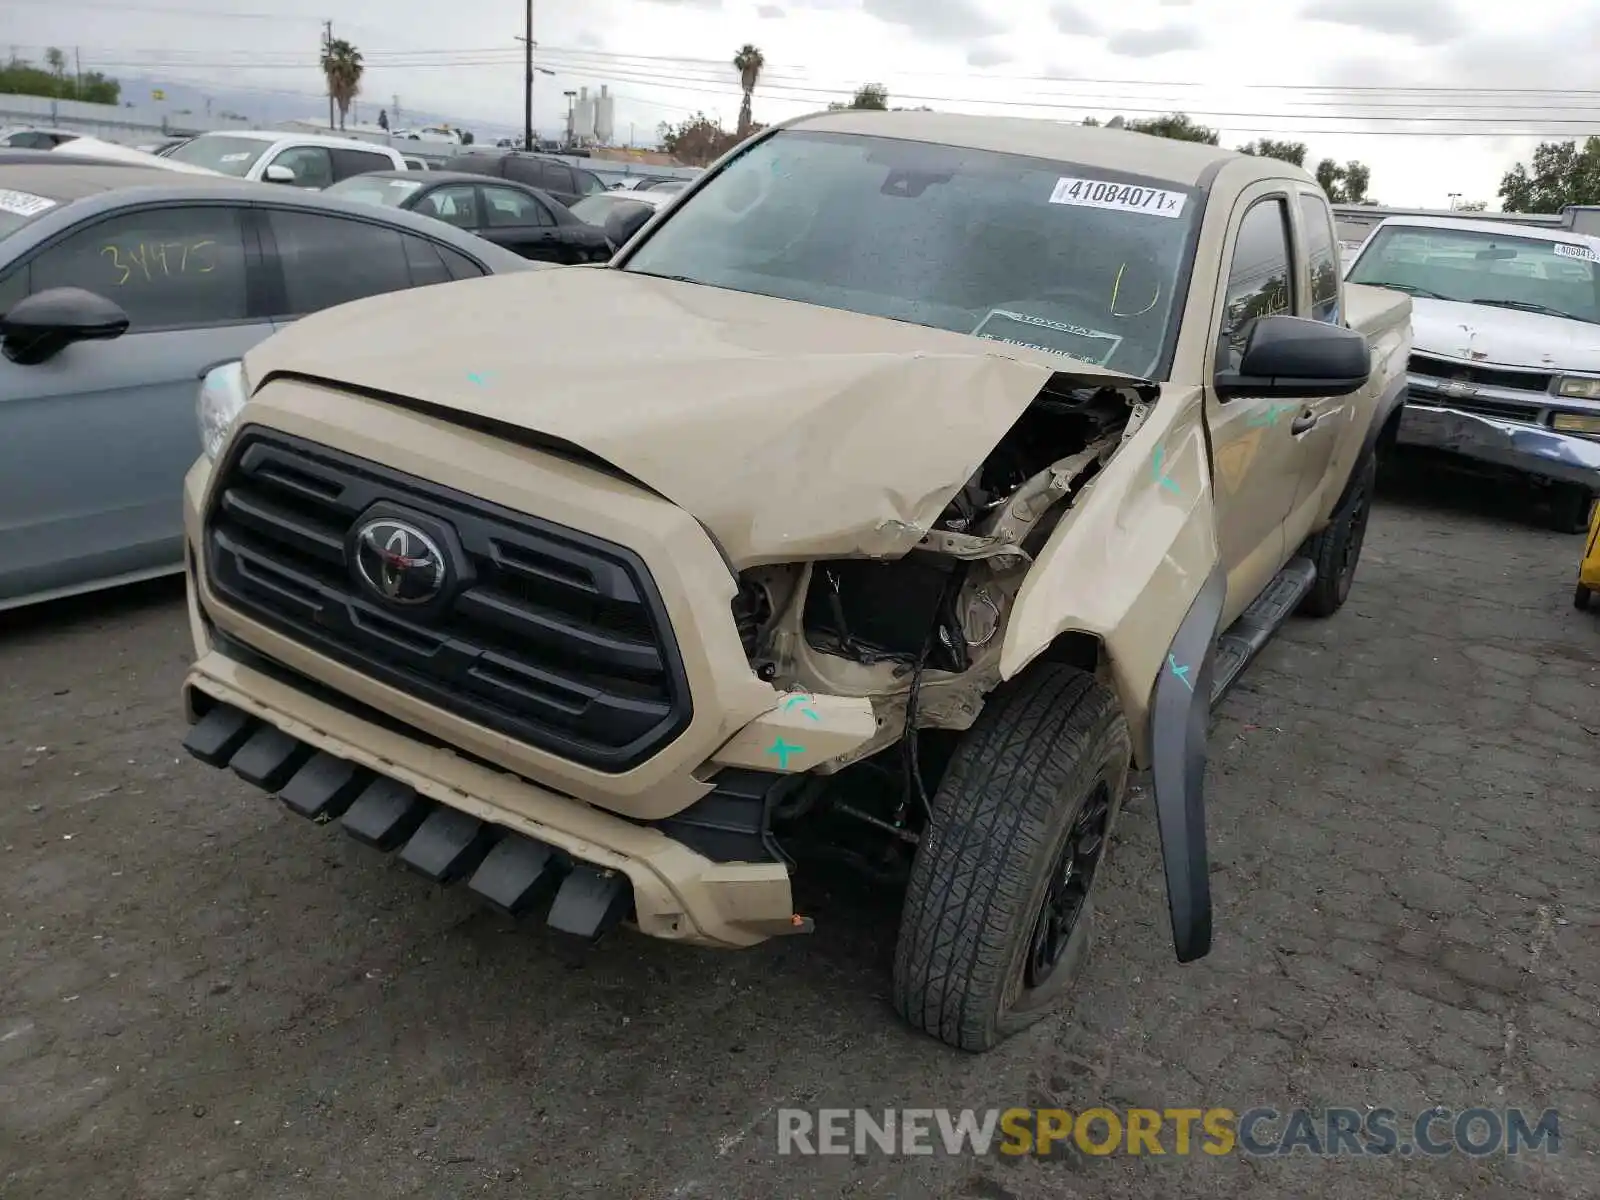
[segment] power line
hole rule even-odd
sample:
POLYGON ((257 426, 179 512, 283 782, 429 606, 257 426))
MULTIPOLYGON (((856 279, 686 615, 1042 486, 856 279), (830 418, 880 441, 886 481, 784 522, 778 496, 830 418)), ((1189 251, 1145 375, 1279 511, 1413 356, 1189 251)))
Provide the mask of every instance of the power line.
MULTIPOLYGON (((1291 83, 1234 83, 1231 88, 1298 92, 1406 95, 1456 95, 1480 98, 1497 95, 1532 97, 1600 97, 1600 89, 1371 85, 1335 85, 1291 83)), ((1001 82, 1039 82, 1074 85, 1177 89, 1212 88, 1214 84, 1195 81, 1166 81, 1120 78, 1065 78, 1060 76, 962 72, 902 71, 898 75, 921 78, 953 77, 1001 82)), ((321 22, 315 17, 263 12, 231 12, 157 5, 125 5, 105 0, 52 0, 50 8, 75 7, 133 12, 165 13, 229 19, 321 22)), ((450 65, 480 65, 508 52, 504 47, 468 47, 377 49, 362 52, 367 61, 404 57, 409 65, 435 60, 450 65)), ((689 56, 622 53, 582 47, 540 46, 541 54, 558 55, 572 61, 679 64, 692 67, 713 67, 732 70, 730 61, 689 56)), ((804 78, 791 71, 770 67, 763 74, 763 81, 804 78)), ((111 55, 137 53, 172 54, 170 49, 145 51, 124 49, 102 51, 111 55)))

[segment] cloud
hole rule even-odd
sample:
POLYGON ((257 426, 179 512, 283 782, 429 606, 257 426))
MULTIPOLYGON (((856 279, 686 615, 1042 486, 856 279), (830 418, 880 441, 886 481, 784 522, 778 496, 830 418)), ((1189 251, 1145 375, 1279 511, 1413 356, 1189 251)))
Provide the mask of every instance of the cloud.
POLYGON ((758 7, 757 11, 759 18, 772 20, 784 18, 785 12, 783 8, 770 4, 763 4, 758 7))
POLYGON ((1012 61, 1014 56, 999 46, 980 46, 974 47, 967 52, 966 61, 969 66, 976 68, 986 68, 1006 63, 1012 61))
POLYGON ((1455 40, 1467 31, 1468 26, 1450 0, 1409 0, 1403 5, 1390 0, 1315 0, 1300 13, 1306 19, 1347 26, 1379 34, 1408 36, 1422 45, 1442 45, 1455 40))
POLYGON ((586 30, 579 33, 575 38, 575 42, 578 47, 596 49, 603 49, 604 45, 602 38, 594 33, 586 30))
POLYGON ((1064 0, 1060 0, 1051 6, 1049 13, 1051 20, 1063 34, 1078 36, 1098 36, 1102 30, 1099 22, 1085 12, 1081 6, 1064 0))
POLYGON ((1197 29, 1185 26, 1167 26, 1153 29, 1119 31, 1106 40, 1106 48, 1113 54, 1135 58, 1145 58, 1198 48, 1202 40, 1197 29))
POLYGON ((862 11, 879 20, 904 27, 923 40, 961 43, 1005 32, 1005 27, 986 14, 974 0, 863 0, 862 11))

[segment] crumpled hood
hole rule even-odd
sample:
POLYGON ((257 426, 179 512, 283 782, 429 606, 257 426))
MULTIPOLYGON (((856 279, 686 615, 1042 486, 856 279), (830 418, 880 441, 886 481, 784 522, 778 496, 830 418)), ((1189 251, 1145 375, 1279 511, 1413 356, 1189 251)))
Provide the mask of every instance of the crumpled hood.
POLYGON ((385 295, 302 319, 254 349, 245 359, 249 377, 259 388, 276 372, 292 372, 475 415, 567 441, 610 463, 700 519, 737 566, 835 556, 901 554, 913 546, 1055 372, 1124 378, 1047 352, 846 312, 607 269, 559 268, 385 295))
POLYGON ((1553 371, 1600 372, 1600 325, 1505 308, 1416 297, 1413 301, 1414 348, 1418 353, 1439 355, 1470 362, 1553 371))

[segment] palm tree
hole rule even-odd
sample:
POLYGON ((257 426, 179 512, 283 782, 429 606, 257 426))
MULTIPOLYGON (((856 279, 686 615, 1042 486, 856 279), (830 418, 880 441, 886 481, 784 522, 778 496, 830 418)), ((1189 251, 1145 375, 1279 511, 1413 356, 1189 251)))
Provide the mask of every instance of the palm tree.
POLYGON ((752 128, 752 96, 764 66, 764 57, 761 51, 752 44, 746 43, 734 57, 732 62, 739 74, 743 95, 738 120, 737 133, 740 138, 747 136, 752 128))
POLYGON ((338 109, 340 129, 344 128, 346 115, 353 100, 359 93, 364 67, 361 53, 346 39, 333 39, 325 45, 321 63, 329 94, 338 109))

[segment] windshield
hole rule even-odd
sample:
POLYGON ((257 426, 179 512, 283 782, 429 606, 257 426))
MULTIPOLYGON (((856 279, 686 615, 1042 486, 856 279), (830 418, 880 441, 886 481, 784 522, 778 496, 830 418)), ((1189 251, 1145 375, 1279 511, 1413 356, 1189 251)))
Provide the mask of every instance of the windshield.
POLYGON ((0 240, 15 232, 31 221, 57 206, 57 200, 29 192, 0 188, 0 240))
POLYGON ((1162 371, 1173 332, 1170 318, 1198 206, 1194 189, 1070 163, 893 139, 793 130, 760 141, 710 180, 640 247, 623 269, 884 317, 1039 348, 1147 378, 1162 371))
POLYGON ((585 223, 603 226, 613 211, 625 206, 646 207, 636 200, 625 198, 625 194, 621 195, 606 193, 584 197, 570 206, 569 211, 585 223))
POLYGON ((241 178, 247 176, 253 165, 272 144, 259 140, 220 135, 202 134, 173 148, 165 157, 181 162, 241 178))
POLYGON ((1555 241, 1477 230, 1393 226, 1379 230, 1348 272, 1349 282, 1392 288, 1421 298, 1446 300, 1527 311, 1600 324, 1600 278, 1595 270, 1600 256, 1588 243, 1555 241))
POLYGON ((364 203, 387 206, 398 207, 425 185, 416 180, 375 178, 371 176, 355 176, 323 189, 323 194, 342 197, 364 203))

